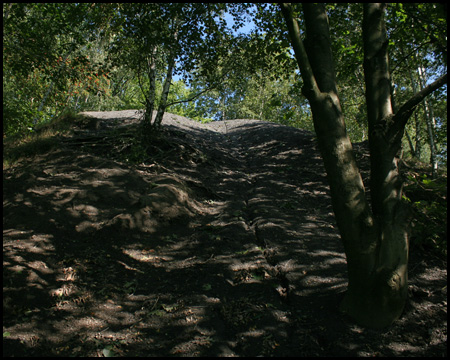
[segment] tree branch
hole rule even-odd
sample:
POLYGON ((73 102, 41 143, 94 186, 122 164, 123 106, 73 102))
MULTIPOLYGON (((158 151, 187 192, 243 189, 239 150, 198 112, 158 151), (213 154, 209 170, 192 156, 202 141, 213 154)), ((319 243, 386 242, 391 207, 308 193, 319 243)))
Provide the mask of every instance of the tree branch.
POLYGON ((414 111, 417 105, 421 103, 424 98, 442 86, 447 83, 447 74, 444 74, 435 81, 424 88, 420 91, 415 94, 408 100, 404 103, 395 115, 393 119, 392 127, 389 131, 388 137, 396 133, 402 133, 403 135, 403 130, 408 120, 414 111))
POLYGON ((173 105, 185 102, 189 102, 195 99, 204 93, 210 90, 214 89, 214 87, 209 87, 201 91, 193 96, 189 98, 188 99, 175 101, 167 104, 166 107, 169 107, 173 105))
POLYGON ((291 4, 287 3, 281 3, 280 8, 287 25, 290 39, 301 74, 305 84, 303 90, 307 99, 311 96, 319 97, 320 91, 318 86, 302 40, 298 23, 293 17, 291 4))

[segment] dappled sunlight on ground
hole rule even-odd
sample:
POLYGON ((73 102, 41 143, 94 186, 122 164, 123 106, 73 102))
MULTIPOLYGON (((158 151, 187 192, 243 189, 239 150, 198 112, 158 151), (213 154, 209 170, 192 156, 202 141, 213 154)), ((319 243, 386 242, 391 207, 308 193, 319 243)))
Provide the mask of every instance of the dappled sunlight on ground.
MULTIPOLYGON (((120 356, 284 356, 426 355, 425 344, 420 350, 402 335, 412 320, 423 325, 441 324, 442 306, 431 309, 436 318, 431 320, 411 301, 411 313, 387 334, 357 328, 337 311, 338 304, 346 288, 346 260, 333 217, 326 177, 312 136, 309 132, 254 120, 236 120, 205 125, 168 114, 164 122, 169 145, 167 156, 133 165, 119 160, 116 153, 66 142, 61 149, 42 155, 4 171, 3 263, 4 319, 4 355, 27 356, 103 356, 109 354, 120 356)), ((96 114, 105 124, 100 127, 104 133, 119 126, 125 131, 137 123, 135 115, 115 112, 112 120, 107 113, 96 114)), ((435 267, 435 292, 422 299, 433 307, 432 299, 445 284, 447 271, 435 267)), ((432 355, 439 354, 444 343, 441 325, 434 328, 432 355)), ((418 287, 431 279, 419 265, 412 282, 418 287)), ((94 136, 90 132, 79 136, 94 136)))

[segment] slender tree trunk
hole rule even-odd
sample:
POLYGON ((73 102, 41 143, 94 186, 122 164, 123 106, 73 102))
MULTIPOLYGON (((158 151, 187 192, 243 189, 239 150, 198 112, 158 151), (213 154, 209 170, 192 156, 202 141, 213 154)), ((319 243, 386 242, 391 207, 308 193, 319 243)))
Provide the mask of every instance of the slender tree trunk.
POLYGON ((169 64, 163 89, 161 96, 160 102, 156 116, 154 124, 155 129, 156 128, 160 128, 163 117, 167 104, 167 100, 169 92, 172 79, 172 76, 175 63, 175 59, 173 58, 172 58, 169 63, 169 64))
POLYGON ((219 101, 220 102, 220 106, 219 107, 221 115, 220 114, 220 119, 221 121, 225 121, 226 119, 225 100, 225 96, 226 98, 225 92, 222 92, 222 95, 219 101))
MULTIPOLYGON (((415 148, 412 140, 407 132, 406 133, 412 156, 418 159, 420 158, 421 151, 420 136, 420 123, 418 117, 417 110, 414 114, 415 138, 415 148)), ((411 86, 413 90, 413 94, 417 92, 417 85, 413 76, 413 72, 410 72, 410 78, 411 86)), ((406 63, 408 63, 407 59, 406 58, 406 63)))
MULTIPOLYGON (((147 72, 149 79, 149 89, 146 95, 146 105, 142 122, 143 131, 143 135, 146 136, 150 135, 152 127, 153 109, 154 109, 156 85, 156 68, 157 46, 153 44, 150 49, 150 54, 147 60, 147 72)), ((142 91, 143 89, 142 83, 140 84, 142 91)))
POLYGON ((421 126, 420 120, 418 115, 415 111, 414 120, 415 134, 414 138, 415 146, 415 157, 420 160, 422 153, 422 139, 420 130, 421 126))
POLYGON ((161 95, 157 113, 154 122, 152 123, 153 112, 156 95, 156 73, 157 51, 157 45, 152 45, 148 62, 149 87, 146 105, 146 109, 143 121, 144 123, 144 132, 148 135, 154 130, 159 130, 165 110, 167 106, 167 100, 171 84, 176 54, 178 47, 178 32, 179 20, 174 19, 174 27, 172 48, 169 54, 169 62, 166 77, 161 95))
POLYGON ((157 114, 155 120, 155 125, 154 123, 155 128, 159 129, 160 128, 164 113, 166 109, 168 96, 172 80, 173 72, 175 65, 176 50, 178 47, 178 31, 179 21, 175 18, 173 22, 174 26, 173 39, 172 49, 169 56, 169 60, 168 67, 162 93, 161 96, 157 114))
MULTIPOLYGON (((415 150, 413 142, 411 137, 407 131, 405 131, 405 134, 407 139, 411 154, 414 157, 416 157, 416 150, 415 150)), ((416 112, 415 115, 416 117, 416 112)))
POLYGON ((262 73, 261 74, 261 82, 259 88, 260 86, 260 104, 259 119, 261 120, 265 120, 264 115, 265 97, 266 96, 265 91, 265 79, 262 73))
MULTIPOLYGON (((432 107, 426 99, 424 99, 423 102, 424 111, 427 128, 429 142, 430 152, 430 163, 432 167, 432 177, 435 178, 437 173, 438 167, 437 159, 436 154, 436 148, 434 139, 435 127, 435 122, 434 113, 432 107)), ((424 68, 420 65, 418 68, 418 75, 420 88, 423 89, 427 81, 426 76, 424 72, 424 68)))
POLYGON ((429 139, 430 153, 430 161, 432 168, 432 177, 437 178, 438 164, 436 153, 436 145, 434 140, 434 136, 435 132, 436 122, 432 105, 427 101, 425 101, 425 107, 427 110, 426 114, 427 120, 427 127, 429 139))

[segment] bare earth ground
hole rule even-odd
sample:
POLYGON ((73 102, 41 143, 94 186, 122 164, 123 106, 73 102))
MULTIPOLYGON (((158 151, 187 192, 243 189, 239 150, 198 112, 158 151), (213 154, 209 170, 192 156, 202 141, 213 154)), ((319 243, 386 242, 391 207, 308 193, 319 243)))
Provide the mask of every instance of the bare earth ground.
MULTIPOLYGON (((346 261, 335 224, 325 172, 312 133, 257 120, 232 120, 204 125, 176 115, 166 114, 163 122, 166 139, 155 140, 148 160, 139 165, 131 165, 124 161, 132 147, 106 141, 111 134, 124 138, 136 128, 138 115, 134 111, 86 113, 99 120, 95 130, 79 129, 74 137, 61 139, 61 148, 17 165, 3 172, 3 356, 416 356, 447 356, 447 263, 430 256, 411 252, 410 273, 410 299, 402 319, 383 331, 367 330, 356 325, 337 309, 346 287, 346 261)), ((356 146, 361 167, 367 170, 367 155, 364 144, 356 146)))

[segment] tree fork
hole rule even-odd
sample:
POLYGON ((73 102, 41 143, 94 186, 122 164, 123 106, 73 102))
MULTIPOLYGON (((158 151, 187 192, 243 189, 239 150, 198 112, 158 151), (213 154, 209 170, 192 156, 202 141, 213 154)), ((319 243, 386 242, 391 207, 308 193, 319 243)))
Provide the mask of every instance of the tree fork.
MULTIPOLYGON (((334 212, 347 257, 349 283, 348 290, 340 308, 364 326, 379 328, 389 325, 401 315, 406 300, 407 290, 407 270, 408 252, 407 233, 404 228, 405 218, 403 210, 399 203, 399 180, 394 156, 382 136, 372 138, 371 149, 372 169, 378 168, 383 175, 372 177, 372 200, 375 205, 374 214, 369 207, 362 179, 354 158, 351 142, 347 134, 336 88, 334 65, 332 59, 327 17, 325 7, 320 4, 303 4, 307 38, 321 39, 321 46, 303 46, 297 21, 293 17, 291 5, 282 3, 281 10, 286 21, 290 38, 305 85, 303 92, 310 102, 313 115, 314 125, 330 185, 334 212), (373 197, 383 194, 382 208, 391 210, 383 217, 373 216, 380 213, 377 207, 379 200, 373 197), (317 64, 320 58, 320 66, 311 66, 311 63, 317 64), (388 178, 388 184, 383 183, 388 178)), ((376 69, 365 73, 368 112, 372 116, 371 131, 387 124, 392 117, 392 107, 390 101, 389 74, 387 64, 387 41, 385 41, 384 20, 383 16, 384 6, 367 7, 371 16, 365 11, 365 30, 374 31, 365 35, 365 51, 365 69, 376 69), (370 41, 375 38, 374 46, 370 47, 370 41)))

